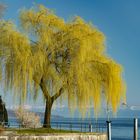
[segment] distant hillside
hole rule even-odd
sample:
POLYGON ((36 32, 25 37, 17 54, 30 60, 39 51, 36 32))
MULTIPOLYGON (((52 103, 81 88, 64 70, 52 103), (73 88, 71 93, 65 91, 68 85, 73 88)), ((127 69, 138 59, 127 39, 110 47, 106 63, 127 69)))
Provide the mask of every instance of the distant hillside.
MULTIPOLYGON (((16 116, 14 110, 10 110, 12 109, 8 110, 8 117, 11 118, 15 118, 16 116)), ((60 119, 64 118, 64 117, 57 115, 52 115, 52 119, 60 119)), ((43 118, 44 117, 44 113, 42 112, 33 112, 40 116, 40 118, 43 118)))
MULTIPOLYGON (((71 115, 68 109, 69 108, 65 108, 65 107, 61 109, 52 110, 52 119, 57 119, 72 118, 81 118, 79 111, 77 109, 76 112, 75 111, 74 115, 71 115), (61 116, 62 114, 64 116, 61 116), (60 113, 61 115, 59 115, 60 113)), ((128 118, 139 117, 140 119, 140 110, 125 109, 121 109, 119 110, 118 110, 117 114, 117 118, 128 118)), ((42 119, 44 116, 44 115, 43 111, 34 110, 33 112, 37 113, 42 119)), ((15 118, 15 114, 13 110, 9 109, 8 112, 9 117, 11 117, 15 118)), ((98 116, 101 118, 106 118, 107 116, 106 112, 104 111, 106 110, 102 111, 100 115, 98 116)), ((91 108, 90 110, 91 114, 90 112, 90 118, 94 118, 94 114, 93 110, 95 109, 91 108)), ((110 112, 110 117, 115 117, 111 115, 111 114, 110 112)))

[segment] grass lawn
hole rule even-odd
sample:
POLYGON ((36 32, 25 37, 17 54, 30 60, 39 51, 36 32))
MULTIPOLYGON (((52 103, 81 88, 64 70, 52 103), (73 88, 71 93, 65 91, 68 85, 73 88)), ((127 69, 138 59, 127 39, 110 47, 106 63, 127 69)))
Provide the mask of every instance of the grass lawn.
POLYGON ((17 132, 19 134, 28 134, 26 133, 31 134, 41 134, 45 133, 43 134, 52 133, 81 133, 77 131, 64 130, 54 129, 48 128, 50 129, 46 128, 37 128, 33 129, 19 128, 21 129, 17 128, 7 128, 6 131, 10 131, 17 132))

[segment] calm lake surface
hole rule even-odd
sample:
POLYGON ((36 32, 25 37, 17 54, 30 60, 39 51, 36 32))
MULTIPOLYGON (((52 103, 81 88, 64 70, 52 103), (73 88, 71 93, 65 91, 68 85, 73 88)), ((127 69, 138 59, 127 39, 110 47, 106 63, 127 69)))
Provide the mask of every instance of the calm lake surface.
MULTIPOLYGON (((92 131, 95 132, 106 132, 106 119, 97 119, 99 120, 91 119, 83 119, 85 120, 74 118, 53 118, 51 121, 53 129, 54 128, 61 129, 76 130, 81 131, 85 132, 84 131, 88 132, 89 130, 89 124, 92 124, 92 131)), ((133 140, 133 133, 134 119, 132 118, 112 118, 114 119, 110 119, 112 123, 112 140, 133 140)), ((10 126, 11 127, 17 127, 19 124, 18 120, 14 118, 9 118, 10 126)), ((140 136, 140 118, 139 120, 139 130, 138 128, 139 138, 140 136)), ((43 118, 41 120, 43 123, 43 118)))

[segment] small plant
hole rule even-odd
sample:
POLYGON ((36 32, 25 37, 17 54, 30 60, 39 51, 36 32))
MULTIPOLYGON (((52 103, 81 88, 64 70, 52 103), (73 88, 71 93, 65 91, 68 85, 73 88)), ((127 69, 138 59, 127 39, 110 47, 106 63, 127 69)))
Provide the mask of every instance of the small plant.
POLYGON ((38 115, 32 112, 30 112, 24 108, 20 106, 15 112, 16 116, 20 123, 21 127, 28 128, 37 128, 41 127, 40 118, 38 115))

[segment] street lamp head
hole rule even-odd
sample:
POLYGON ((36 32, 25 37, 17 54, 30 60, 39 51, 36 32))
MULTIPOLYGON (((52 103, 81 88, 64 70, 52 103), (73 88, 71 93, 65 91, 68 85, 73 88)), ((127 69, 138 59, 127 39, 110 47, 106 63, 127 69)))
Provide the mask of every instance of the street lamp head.
POLYGON ((121 105, 127 108, 128 108, 132 107, 129 105, 125 102, 124 101, 121 105))
POLYGON ((122 105, 127 106, 127 103, 125 102, 123 102, 122 105))

